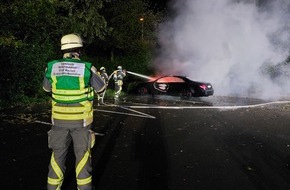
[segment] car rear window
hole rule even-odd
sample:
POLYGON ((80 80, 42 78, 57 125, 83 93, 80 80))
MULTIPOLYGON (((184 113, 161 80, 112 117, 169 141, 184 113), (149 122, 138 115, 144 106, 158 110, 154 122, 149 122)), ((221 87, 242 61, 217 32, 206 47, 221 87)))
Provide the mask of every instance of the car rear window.
POLYGON ((164 77, 159 79, 158 78, 157 83, 182 83, 186 82, 182 79, 177 77, 164 77))

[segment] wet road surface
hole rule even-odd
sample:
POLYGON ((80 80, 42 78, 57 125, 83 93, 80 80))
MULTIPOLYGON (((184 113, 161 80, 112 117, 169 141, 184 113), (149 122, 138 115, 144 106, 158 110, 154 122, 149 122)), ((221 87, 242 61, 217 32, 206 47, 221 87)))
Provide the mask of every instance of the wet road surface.
MULTIPOLYGON (((182 100, 165 97, 152 99, 152 97, 135 97, 123 99, 117 106, 108 100, 106 105, 96 106, 95 114, 94 130, 97 134, 96 145, 92 151, 94 171, 93 176, 93 182, 97 189, 102 190, 108 189, 125 190, 152 190, 156 189, 160 190, 225 189, 264 189, 290 189, 290 131, 289 127, 290 115, 290 105, 288 101, 271 103, 257 99, 226 97, 216 97, 196 98, 189 100, 182 100)), ((46 107, 38 108, 36 114, 34 109, 25 113, 1 113, 0 134, 0 166, 1 176, 0 183, 6 190, 31 189, 45 189, 46 183, 47 168, 50 157, 50 151, 47 147, 47 132, 50 128, 50 116, 46 107)), ((67 169, 63 189, 71 190, 75 188, 73 152, 69 151, 67 169)))

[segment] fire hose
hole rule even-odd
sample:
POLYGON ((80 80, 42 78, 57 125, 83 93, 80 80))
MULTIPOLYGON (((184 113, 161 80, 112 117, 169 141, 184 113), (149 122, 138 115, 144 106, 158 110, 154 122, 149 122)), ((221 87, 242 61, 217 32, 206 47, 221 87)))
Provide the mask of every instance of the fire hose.
MULTIPOLYGON (((149 80, 150 80, 154 79, 152 77, 137 73, 130 71, 124 71, 127 73, 135 76, 149 80)), ((108 84, 107 86, 107 83, 104 91, 102 95, 102 98, 103 100, 107 89, 108 84)), ((113 73, 112 72, 108 78, 108 80, 109 82, 112 77, 115 71, 113 73)))

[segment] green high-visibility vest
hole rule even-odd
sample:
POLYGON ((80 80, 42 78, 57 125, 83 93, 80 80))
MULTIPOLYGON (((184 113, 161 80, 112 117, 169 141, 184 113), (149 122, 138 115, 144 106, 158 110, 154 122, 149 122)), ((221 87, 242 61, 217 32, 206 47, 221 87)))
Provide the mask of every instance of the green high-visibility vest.
POLYGON ((93 90, 89 85, 91 74, 91 70, 92 63, 86 62, 76 59, 64 58, 65 59, 55 60, 48 63, 47 66, 46 76, 52 85, 52 97, 55 102, 60 103, 78 103, 87 100, 93 100, 94 96, 93 90))

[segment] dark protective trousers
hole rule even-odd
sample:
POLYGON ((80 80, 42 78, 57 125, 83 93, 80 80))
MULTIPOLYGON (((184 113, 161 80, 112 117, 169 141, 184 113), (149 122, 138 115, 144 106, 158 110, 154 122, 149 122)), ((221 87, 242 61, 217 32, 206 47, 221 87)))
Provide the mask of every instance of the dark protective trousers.
POLYGON ((75 161, 76 178, 78 190, 92 190, 92 176, 91 155, 90 151, 93 146, 94 142, 94 133, 90 130, 90 126, 84 127, 75 128, 57 127, 53 126, 51 130, 48 133, 48 146, 52 149, 52 153, 51 160, 49 166, 47 189, 50 190, 60 190, 64 178, 64 174, 66 169, 65 165, 67 157, 68 149, 71 142, 73 142, 74 152, 76 160, 75 161))

